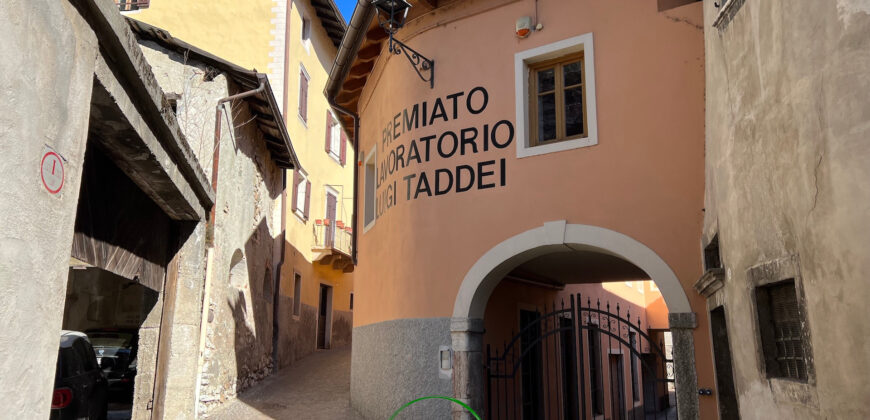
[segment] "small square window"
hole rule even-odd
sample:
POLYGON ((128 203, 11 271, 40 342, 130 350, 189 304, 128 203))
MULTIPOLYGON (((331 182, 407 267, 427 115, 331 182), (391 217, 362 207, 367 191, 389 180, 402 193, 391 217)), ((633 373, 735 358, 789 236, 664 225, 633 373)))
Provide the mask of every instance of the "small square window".
POLYGON ((786 378, 804 382, 808 381, 808 348, 807 335, 804 330, 803 312, 793 278, 783 281, 761 286, 756 289, 756 299, 760 332, 766 373, 769 378, 786 378))
POLYGON ((310 39, 311 24, 310 19, 306 18, 302 18, 302 25, 301 40, 304 42, 309 41, 310 39))
POLYGON ((716 234, 710 242, 704 249, 704 264, 706 270, 718 269, 722 268, 719 245, 718 234, 716 234))

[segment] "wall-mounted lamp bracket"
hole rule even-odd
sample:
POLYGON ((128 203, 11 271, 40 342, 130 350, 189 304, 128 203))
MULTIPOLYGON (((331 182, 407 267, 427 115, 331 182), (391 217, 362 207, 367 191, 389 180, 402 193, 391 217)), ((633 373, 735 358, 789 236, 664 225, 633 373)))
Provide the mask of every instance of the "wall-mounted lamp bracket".
POLYGON ((434 60, 429 59, 410 47, 398 40, 392 38, 392 33, 390 39, 390 44, 389 49, 390 53, 397 55, 404 55, 414 68, 421 80, 430 84, 430 89, 434 88, 434 60))

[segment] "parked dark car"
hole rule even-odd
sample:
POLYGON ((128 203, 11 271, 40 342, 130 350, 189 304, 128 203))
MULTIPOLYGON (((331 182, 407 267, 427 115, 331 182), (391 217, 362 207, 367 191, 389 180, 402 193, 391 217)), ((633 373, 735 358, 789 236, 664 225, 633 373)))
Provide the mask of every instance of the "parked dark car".
POLYGON ((107 399, 108 385, 105 375, 98 365, 94 351, 85 334, 81 332, 63 330, 61 335, 56 372, 55 383, 52 399, 50 419, 55 420, 78 419, 103 420, 107 415, 107 399))
POLYGON ((137 370, 138 336, 138 330, 118 329, 102 329, 98 330, 88 330, 86 333, 96 353, 98 363, 107 377, 109 393, 109 401, 113 403, 132 403, 133 399, 134 383, 137 370))

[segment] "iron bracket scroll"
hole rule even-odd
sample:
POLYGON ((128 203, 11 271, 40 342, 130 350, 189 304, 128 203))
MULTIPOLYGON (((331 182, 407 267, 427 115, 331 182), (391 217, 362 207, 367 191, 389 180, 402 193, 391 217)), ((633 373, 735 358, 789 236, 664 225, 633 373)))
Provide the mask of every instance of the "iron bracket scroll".
POLYGON ((414 68, 421 80, 430 84, 430 89, 434 88, 434 68, 435 64, 433 60, 427 58, 410 47, 398 40, 391 37, 390 44, 390 51, 392 54, 399 55, 403 54, 408 60, 414 68))

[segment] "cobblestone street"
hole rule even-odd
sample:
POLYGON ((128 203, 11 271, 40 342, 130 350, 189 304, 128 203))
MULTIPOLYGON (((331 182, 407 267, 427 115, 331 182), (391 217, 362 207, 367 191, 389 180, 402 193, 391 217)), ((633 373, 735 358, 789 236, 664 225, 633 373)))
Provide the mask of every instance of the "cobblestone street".
POLYGON ((317 352, 299 361, 295 365, 280 371, 240 395, 238 399, 228 403, 225 407, 211 415, 210 419, 232 420, 239 419, 363 419, 350 407, 349 389, 351 350, 350 345, 337 349, 317 352))

